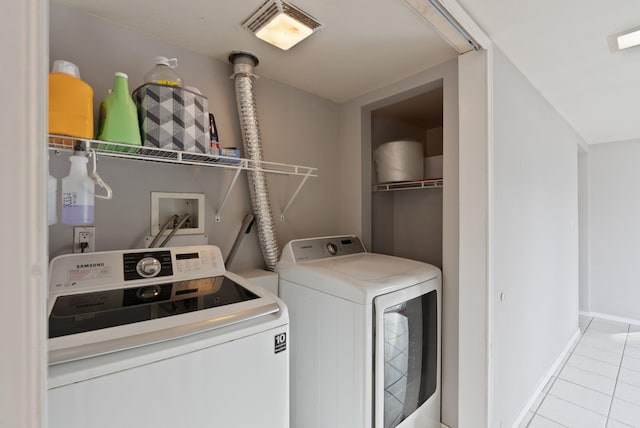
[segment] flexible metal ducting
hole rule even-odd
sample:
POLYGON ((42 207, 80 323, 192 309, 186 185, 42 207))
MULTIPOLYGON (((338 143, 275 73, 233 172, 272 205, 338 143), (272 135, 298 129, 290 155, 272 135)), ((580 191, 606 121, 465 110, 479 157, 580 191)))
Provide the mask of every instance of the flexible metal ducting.
MULTIPOLYGON (((263 160, 262 147, 257 110, 253 88, 254 81, 257 76, 253 72, 259 61, 257 57, 250 53, 234 51, 229 56, 229 61, 234 65, 234 73, 232 77, 235 82, 236 98, 242 134, 245 157, 253 161, 259 162, 263 160)), ((266 264, 267 269, 273 271, 280 257, 280 251, 278 246, 265 173, 258 171, 248 171, 248 181, 249 189, 261 251, 266 264)))

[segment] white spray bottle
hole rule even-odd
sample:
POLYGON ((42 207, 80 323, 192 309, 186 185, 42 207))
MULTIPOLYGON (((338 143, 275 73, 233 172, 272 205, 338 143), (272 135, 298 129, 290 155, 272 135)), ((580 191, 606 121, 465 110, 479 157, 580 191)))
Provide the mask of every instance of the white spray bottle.
POLYGON ((62 179, 62 200, 61 219, 62 223, 69 225, 85 225, 94 223, 94 209, 95 185, 93 180, 88 176, 87 167, 88 160, 87 156, 74 154, 70 158, 71 166, 69 175, 62 179))

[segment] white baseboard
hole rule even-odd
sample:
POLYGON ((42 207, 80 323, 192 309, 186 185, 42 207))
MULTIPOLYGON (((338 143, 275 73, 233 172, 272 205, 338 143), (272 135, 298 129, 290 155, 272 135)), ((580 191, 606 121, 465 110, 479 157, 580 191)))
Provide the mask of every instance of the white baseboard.
POLYGON ((639 325, 640 327, 640 320, 636 319, 622 317, 606 314, 601 313, 593 312, 580 311, 579 314, 583 316, 599 318, 628 324, 639 325))
POLYGON ((578 329, 574 334, 570 340, 551 367, 539 382, 534 392, 523 408, 514 422, 513 426, 516 427, 523 421, 548 382, 556 371, 562 364, 565 358, 570 352, 580 337, 581 331, 578 329))

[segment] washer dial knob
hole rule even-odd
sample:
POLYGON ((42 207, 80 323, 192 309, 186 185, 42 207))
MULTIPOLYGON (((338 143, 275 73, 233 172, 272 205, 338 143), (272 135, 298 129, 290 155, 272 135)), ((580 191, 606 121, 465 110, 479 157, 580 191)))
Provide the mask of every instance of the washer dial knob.
POLYGON ((160 272, 162 267, 160 261, 153 257, 145 257, 138 262, 136 268, 137 272, 143 277, 147 278, 156 276, 160 272))
POLYGON ((329 254, 333 256, 334 256, 337 254, 338 250, 337 246, 333 243, 328 243, 326 246, 326 248, 329 254))

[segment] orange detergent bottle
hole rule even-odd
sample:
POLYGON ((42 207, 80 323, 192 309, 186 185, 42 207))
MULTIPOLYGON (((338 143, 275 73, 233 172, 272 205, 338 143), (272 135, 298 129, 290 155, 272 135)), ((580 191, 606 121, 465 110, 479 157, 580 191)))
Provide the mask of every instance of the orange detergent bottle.
MULTIPOLYGON (((69 61, 57 60, 54 64, 53 69, 49 76, 49 133, 52 134, 91 139, 94 133, 93 114, 93 90, 90 85, 80 79, 78 67, 69 61)), ((71 145, 71 140, 63 139, 62 144, 71 145)))

